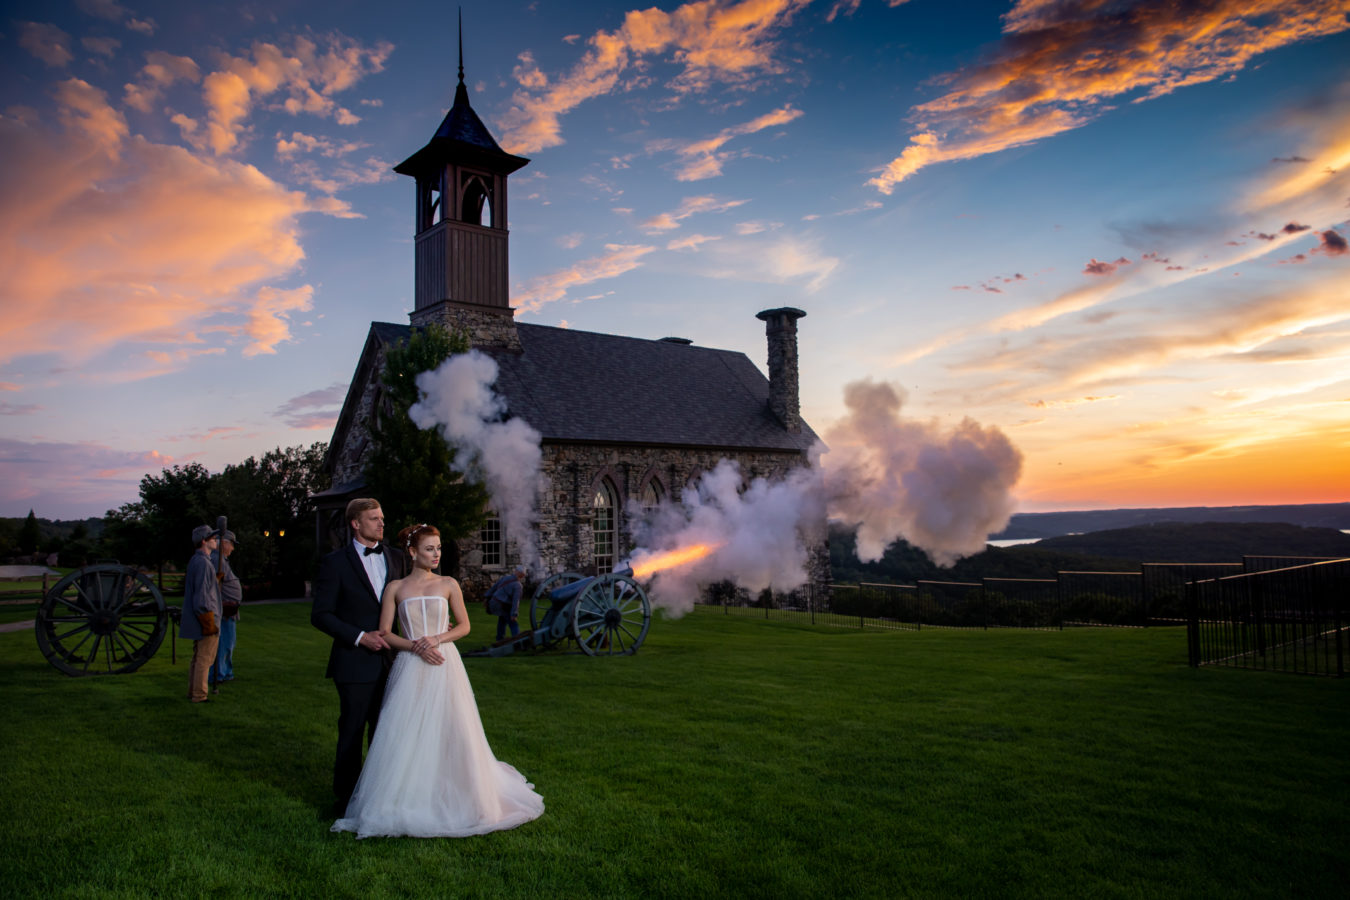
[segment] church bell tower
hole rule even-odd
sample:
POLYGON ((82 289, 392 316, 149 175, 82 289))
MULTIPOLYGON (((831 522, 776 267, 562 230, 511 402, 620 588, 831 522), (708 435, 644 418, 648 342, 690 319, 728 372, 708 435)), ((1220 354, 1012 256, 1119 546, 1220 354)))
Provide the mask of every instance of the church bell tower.
POLYGON ((468 332, 473 345, 521 349, 509 301, 509 233, 507 225, 507 182, 510 174, 528 164, 529 160, 504 152, 470 106, 464 75, 461 31, 459 79, 452 106, 428 144, 393 169, 416 180, 415 237, 415 309, 409 316, 414 327, 436 322, 468 332))

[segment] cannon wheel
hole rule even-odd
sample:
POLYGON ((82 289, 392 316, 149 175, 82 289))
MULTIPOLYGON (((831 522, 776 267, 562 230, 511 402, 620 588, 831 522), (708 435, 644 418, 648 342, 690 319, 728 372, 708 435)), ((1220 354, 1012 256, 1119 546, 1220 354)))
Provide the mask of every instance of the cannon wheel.
POLYGON ((45 596, 36 618, 35 631, 40 651, 53 666, 69 676, 131 673, 145 663, 159 648, 166 633, 169 616, 163 597, 151 579, 133 567, 105 564, 80 569, 65 576, 45 596))
POLYGON ((539 584, 531 600, 530 613, 531 629, 543 636, 540 631, 545 614, 552 608, 552 601, 548 595, 552 591, 580 580, 586 576, 574 572, 568 571, 552 575, 539 584))
POLYGON ((622 575, 607 575, 600 578, 580 595, 573 605, 570 635, 575 637, 584 652, 590 655, 631 655, 640 647, 650 626, 651 608, 647 595, 640 585, 630 577, 622 575))

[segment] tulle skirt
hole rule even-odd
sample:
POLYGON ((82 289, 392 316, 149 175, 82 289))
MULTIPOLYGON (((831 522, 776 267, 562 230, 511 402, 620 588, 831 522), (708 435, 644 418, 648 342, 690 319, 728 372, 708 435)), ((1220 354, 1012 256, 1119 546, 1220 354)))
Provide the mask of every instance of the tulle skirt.
POLYGON ((375 734, 345 817, 334 822, 333 831, 354 831, 358 838, 374 836, 460 837, 513 828, 540 816, 544 809, 543 799, 514 767, 495 758, 486 739, 470 683, 454 642, 441 645, 445 660, 441 666, 431 666, 410 652, 399 652, 391 672, 375 734))

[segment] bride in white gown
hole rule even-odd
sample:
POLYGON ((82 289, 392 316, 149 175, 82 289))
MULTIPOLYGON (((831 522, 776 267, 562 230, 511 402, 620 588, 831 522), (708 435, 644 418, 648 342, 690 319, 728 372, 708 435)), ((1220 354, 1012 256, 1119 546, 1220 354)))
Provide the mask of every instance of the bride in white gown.
POLYGON ((412 554, 413 572, 405 578, 388 583, 382 596, 381 633, 398 654, 389 678, 376 731, 345 816, 334 823, 332 831, 354 831, 358 838, 375 836, 459 837, 512 828, 541 816, 544 800, 515 768, 495 758, 485 736, 471 686, 454 641, 470 632, 460 587, 454 578, 433 574, 441 553, 440 533, 433 526, 417 525, 400 532, 399 541, 412 554), (395 613, 399 619, 402 636, 392 633, 395 613))

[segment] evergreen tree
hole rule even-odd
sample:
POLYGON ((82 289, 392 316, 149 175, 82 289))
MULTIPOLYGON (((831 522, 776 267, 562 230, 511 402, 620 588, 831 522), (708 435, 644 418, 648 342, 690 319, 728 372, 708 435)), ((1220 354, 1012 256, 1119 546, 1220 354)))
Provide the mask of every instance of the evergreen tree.
POLYGON ((37 551, 41 538, 41 532, 34 511, 31 509, 18 534, 17 543, 19 550, 23 553, 30 554, 37 551))
MULTIPOLYGON (((437 526, 447 542, 474 533, 481 526, 489 498, 483 485, 466 482, 454 465, 456 452, 443 438, 438 428, 420 429, 410 419, 409 408, 421 398, 414 379, 422 372, 434 369, 453 354, 467 352, 470 346, 467 334, 450 332, 439 324, 415 330, 406 344, 388 347, 382 378, 384 392, 371 424, 372 449, 364 471, 368 495, 379 500, 385 513, 387 537, 409 524, 425 522, 437 526)), ((455 561, 449 558, 441 571, 452 572, 455 561)))

